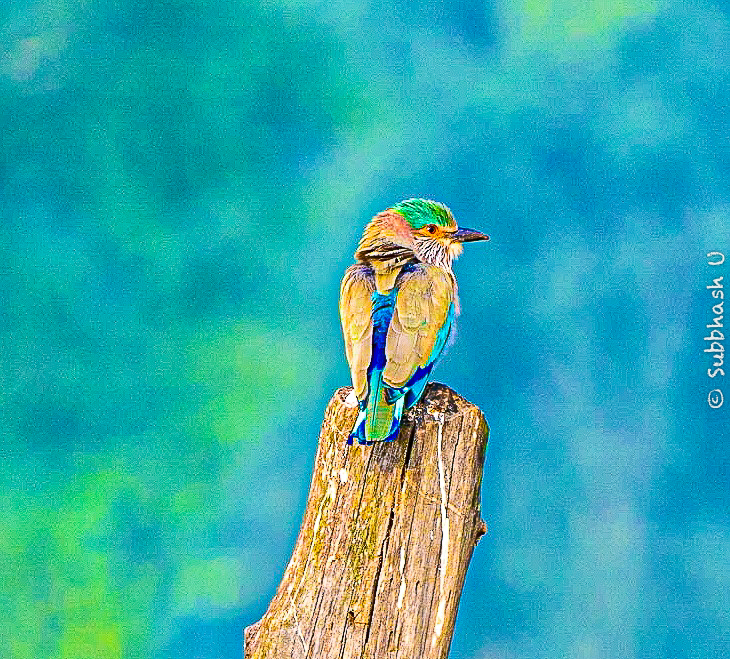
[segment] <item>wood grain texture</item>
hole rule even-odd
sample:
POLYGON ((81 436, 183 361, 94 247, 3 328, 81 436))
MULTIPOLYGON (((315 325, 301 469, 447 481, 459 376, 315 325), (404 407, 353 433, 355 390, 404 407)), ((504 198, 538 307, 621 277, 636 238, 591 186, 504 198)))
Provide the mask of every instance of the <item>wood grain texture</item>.
POLYGON ((480 486, 489 429, 480 410, 444 385, 429 384, 420 403, 405 416, 398 441, 366 447, 349 446, 345 443, 358 411, 344 404, 350 388, 339 389, 329 403, 322 427, 307 505, 296 546, 276 594, 263 618, 245 630, 245 657, 252 659, 414 659, 447 658, 463 583, 473 549, 486 528, 480 516, 480 486))

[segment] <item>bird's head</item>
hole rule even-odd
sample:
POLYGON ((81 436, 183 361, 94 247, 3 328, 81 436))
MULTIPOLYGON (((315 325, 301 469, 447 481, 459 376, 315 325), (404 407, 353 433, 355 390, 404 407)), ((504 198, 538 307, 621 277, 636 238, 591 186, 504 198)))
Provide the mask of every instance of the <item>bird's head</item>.
POLYGON ((360 261, 385 261, 397 259, 413 259, 450 270, 453 260, 461 254, 465 242, 488 240, 488 236, 478 231, 465 228, 459 228, 451 212, 445 205, 435 201, 414 198, 403 201, 391 208, 376 215, 366 228, 355 256, 360 261))

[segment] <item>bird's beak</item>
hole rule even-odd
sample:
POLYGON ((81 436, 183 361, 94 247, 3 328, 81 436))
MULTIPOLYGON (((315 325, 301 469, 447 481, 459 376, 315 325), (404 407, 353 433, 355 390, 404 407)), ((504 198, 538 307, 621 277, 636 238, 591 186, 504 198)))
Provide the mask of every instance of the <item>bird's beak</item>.
POLYGON ((489 240, 489 236, 476 230, 465 228, 458 228, 452 235, 452 240, 462 243, 466 242, 483 241, 489 240))

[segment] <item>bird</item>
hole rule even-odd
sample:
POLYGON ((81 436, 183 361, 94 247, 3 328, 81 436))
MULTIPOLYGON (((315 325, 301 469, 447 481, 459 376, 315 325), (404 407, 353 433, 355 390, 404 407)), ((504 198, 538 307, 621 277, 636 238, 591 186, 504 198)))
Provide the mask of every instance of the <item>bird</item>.
POLYGON ((435 364, 453 334, 455 318, 460 312, 457 283, 452 269, 453 261, 463 252, 463 243, 489 240, 489 236, 474 229, 459 228, 450 209, 443 204, 429 199, 411 198, 403 201, 375 215, 366 226, 354 255, 355 263, 346 269, 340 288, 339 310, 348 364, 359 411, 347 444, 357 443, 366 445, 397 439, 403 413, 419 401, 435 364))

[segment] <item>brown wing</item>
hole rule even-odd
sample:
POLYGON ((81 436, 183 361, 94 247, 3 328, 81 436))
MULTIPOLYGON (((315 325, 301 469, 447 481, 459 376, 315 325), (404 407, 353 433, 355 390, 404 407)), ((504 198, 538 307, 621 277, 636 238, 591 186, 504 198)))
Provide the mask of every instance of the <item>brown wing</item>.
POLYGON ((411 272, 404 274, 399 282, 395 307, 386 338, 386 365, 384 371, 385 382, 391 387, 401 387, 405 385, 419 366, 426 366, 430 359, 440 331, 447 319, 454 295, 454 285, 452 277, 441 269, 434 266, 421 265, 411 272))
POLYGON ((372 294, 376 288, 372 269, 364 265, 353 265, 347 269, 341 285, 339 307, 347 358, 351 373, 354 390, 359 401, 365 400, 368 392, 367 371, 372 357, 372 294))

